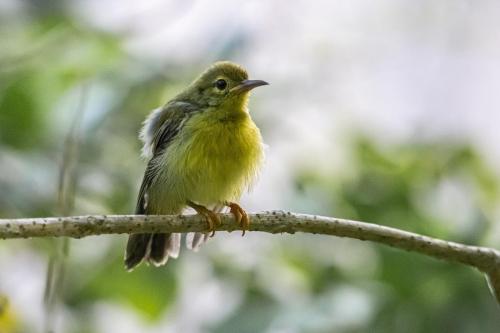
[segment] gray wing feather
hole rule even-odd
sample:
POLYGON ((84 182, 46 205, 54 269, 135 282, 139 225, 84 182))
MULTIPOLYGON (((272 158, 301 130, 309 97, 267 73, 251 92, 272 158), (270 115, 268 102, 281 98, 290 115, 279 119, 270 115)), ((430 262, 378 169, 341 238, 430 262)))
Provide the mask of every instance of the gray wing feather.
MULTIPOLYGON (((156 180, 156 169, 158 164, 156 160, 161 157, 165 150, 179 132, 186 121, 199 109, 191 104, 184 102, 173 101, 169 103, 162 108, 154 110, 146 120, 140 134, 140 138, 144 142, 143 155, 150 158, 143 179, 138 196, 136 208, 136 214, 154 214, 155 212, 148 210, 148 191, 151 186, 156 180)), ((169 257, 178 257, 180 246, 180 234, 170 234, 160 233, 158 234, 133 234, 129 236, 125 256, 125 264, 128 270, 131 270, 145 259, 156 266, 165 264, 169 257)))
POLYGON ((136 214, 145 214, 147 211, 147 192, 149 188, 154 181, 156 176, 157 160, 179 132, 185 123, 198 109, 192 104, 185 102, 170 102, 162 108, 154 110, 146 120, 140 133, 140 137, 144 144, 142 151, 147 153, 150 158, 143 179, 138 196, 136 208, 136 214))

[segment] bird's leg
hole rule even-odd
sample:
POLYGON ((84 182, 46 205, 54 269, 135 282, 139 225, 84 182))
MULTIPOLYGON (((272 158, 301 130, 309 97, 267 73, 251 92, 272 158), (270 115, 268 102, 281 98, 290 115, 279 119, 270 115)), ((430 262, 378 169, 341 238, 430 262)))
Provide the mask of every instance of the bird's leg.
POLYGON ((229 207, 231 212, 234 216, 237 223, 242 229, 243 230, 242 235, 243 237, 245 234, 246 230, 249 230, 250 222, 248 215, 244 209, 238 204, 233 202, 226 202, 225 205, 229 207))
POLYGON ((221 224, 221 222, 220 218, 217 214, 205 207, 201 205, 199 205, 191 201, 188 201, 187 204, 192 208, 200 215, 204 217, 208 225, 211 236, 212 238, 215 234, 215 230, 217 226, 221 224))

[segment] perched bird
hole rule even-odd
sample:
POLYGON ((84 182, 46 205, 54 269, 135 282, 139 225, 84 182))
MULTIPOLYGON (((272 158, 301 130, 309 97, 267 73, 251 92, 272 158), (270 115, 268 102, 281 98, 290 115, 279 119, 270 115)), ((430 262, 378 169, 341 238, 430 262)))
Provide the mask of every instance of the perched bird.
MULTIPOLYGON (((153 111, 144 122, 140 137, 144 144, 142 154, 149 159, 137 200, 136 214, 180 214, 186 207, 191 207, 206 219, 210 231, 214 231, 220 220, 217 214, 223 207, 229 207, 244 232, 248 227, 250 222, 246 213, 237 203, 241 195, 251 185, 258 173, 264 158, 262 137, 258 128, 252 120, 247 107, 249 94, 252 89, 269 83, 261 80, 249 80, 246 70, 232 62, 216 62, 204 72, 183 91, 163 106, 153 111)), ((125 266, 129 271, 144 260, 157 266, 164 265, 170 257, 177 258, 180 248, 180 234, 133 234, 129 236, 125 256, 125 266)), ((195 233, 187 247, 197 248, 209 234, 195 233)))

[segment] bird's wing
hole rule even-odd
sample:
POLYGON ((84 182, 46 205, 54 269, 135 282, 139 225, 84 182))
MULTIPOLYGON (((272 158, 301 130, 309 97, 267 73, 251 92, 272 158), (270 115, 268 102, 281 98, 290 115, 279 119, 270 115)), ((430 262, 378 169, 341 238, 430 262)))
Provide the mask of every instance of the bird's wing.
POLYGON ((146 120, 140 134, 140 138, 144 143, 143 154, 150 158, 147 166, 145 172, 138 196, 136 208, 136 214, 145 214, 147 205, 147 192, 154 180, 157 174, 158 160, 172 141, 177 135, 186 122, 199 108, 187 102, 172 102, 159 109, 154 110, 146 120))

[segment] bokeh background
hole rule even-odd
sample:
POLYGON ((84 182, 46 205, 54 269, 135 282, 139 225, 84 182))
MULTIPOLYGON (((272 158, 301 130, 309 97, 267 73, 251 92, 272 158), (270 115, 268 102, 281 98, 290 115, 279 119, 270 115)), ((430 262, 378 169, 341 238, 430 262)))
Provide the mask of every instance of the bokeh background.
MULTIPOLYGON (((264 1, 0 0, 0 218, 51 216, 70 214, 131 214, 145 163, 139 156, 138 130, 147 113, 172 97, 215 60, 230 60, 244 65, 254 78, 269 81, 271 86, 255 90, 250 110, 268 145, 267 162, 256 188, 241 200, 250 211, 280 209, 369 221, 457 241, 500 248, 499 180, 500 150, 500 2, 494 0, 264 1)), ((0 332, 222 332, 300 333, 307 332, 499 332, 500 314, 482 276, 474 270, 360 241, 312 235, 229 234, 220 232, 196 254, 183 249, 180 258, 159 269, 143 266, 128 274, 121 263, 126 235, 93 237, 77 240, 32 239, 0 241, 0 332)))

